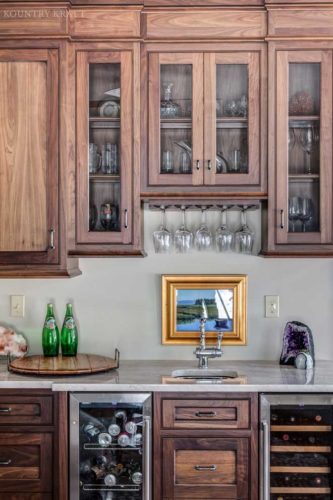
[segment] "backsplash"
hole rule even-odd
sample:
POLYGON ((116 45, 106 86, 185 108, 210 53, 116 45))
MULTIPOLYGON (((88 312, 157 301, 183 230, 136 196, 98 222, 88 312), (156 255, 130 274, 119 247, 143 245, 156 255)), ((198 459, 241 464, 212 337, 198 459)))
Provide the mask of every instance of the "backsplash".
MULTIPOLYGON (((278 360, 281 350, 283 329, 287 321, 295 319, 310 325, 313 333, 317 359, 333 360, 333 346, 331 330, 333 322, 333 259, 265 259, 260 257, 231 254, 205 253, 196 252, 190 255, 155 255, 152 246, 151 233, 160 223, 160 213, 145 210, 145 246, 148 254, 147 258, 81 259, 79 264, 84 274, 71 280, 60 279, 34 280, 0 280, 0 311, 1 323, 12 326, 27 335, 32 353, 41 353, 41 334, 47 301, 54 302, 59 327, 62 322, 67 300, 73 302, 80 329, 79 351, 113 355, 115 346, 119 348, 123 359, 194 359, 193 346, 161 346, 160 274, 247 274, 249 278, 248 299, 248 345, 243 347, 225 347, 224 359, 249 359, 278 360), (13 318, 9 316, 10 294, 26 294, 26 318, 13 318), (264 317, 264 295, 280 295, 280 319, 268 319, 264 317)), ((248 214, 249 223, 257 235, 256 248, 259 249, 260 212, 248 214)), ((169 228, 176 229, 181 221, 180 214, 174 212, 166 214, 169 228)), ((210 226, 213 230, 218 226, 219 213, 212 213, 207 218, 210 226)), ((191 227, 197 227, 201 213, 191 213, 188 220, 191 227)), ((233 213, 230 218, 230 226, 236 230, 239 225, 239 213, 233 213)))

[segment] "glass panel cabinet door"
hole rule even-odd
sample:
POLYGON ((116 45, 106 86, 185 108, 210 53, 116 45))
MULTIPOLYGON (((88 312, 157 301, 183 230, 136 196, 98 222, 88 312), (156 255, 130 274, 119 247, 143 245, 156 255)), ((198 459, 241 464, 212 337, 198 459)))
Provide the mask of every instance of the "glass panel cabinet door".
POLYGON ((132 115, 133 111, 132 92, 132 56, 130 52, 103 53, 82 51, 77 54, 77 177, 77 233, 78 243, 131 243, 131 226, 132 212, 131 208, 132 184, 132 115))
POLYGON ((179 53, 151 53, 149 59, 149 185, 198 185, 203 183, 203 81, 202 77, 203 63, 203 55, 194 53, 185 54, 179 53))
POLYGON ((277 110, 276 121, 276 170, 277 202, 277 243, 283 244, 292 243, 330 243, 332 239, 332 75, 332 56, 330 51, 308 51, 296 52, 278 51, 277 56, 276 89, 277 97, 276 106, 277 110))
POLYGON ((211 53, 205 55, 205 139, 204 143, 205 153, 205 173, 204 180, 205 184, 230 186, 241 185, 260 185, 260 115, 261 111, 260 92, 260 56, 259 52, 239 53, 211 53))

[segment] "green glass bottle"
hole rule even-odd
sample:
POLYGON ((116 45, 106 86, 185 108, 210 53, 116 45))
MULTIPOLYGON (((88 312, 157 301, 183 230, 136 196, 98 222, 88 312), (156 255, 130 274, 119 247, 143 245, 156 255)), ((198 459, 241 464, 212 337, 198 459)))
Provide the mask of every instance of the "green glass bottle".
POLYGON ((73 312, 72 304, 68 303, 66 307, 66 311, 63 325, 61 333, 61 350, 63 356, 76 356, 77 352, 78 344, 78 332, 76 324, 74 319, 73 312))
POLYGON ((47 311, 43 329, 42 336, 42 345, 44 356, 52 357, 53 356, 58 356, 59 348, 59 332, 54 315, 53 304, 49 303, 47 306, 47 311))

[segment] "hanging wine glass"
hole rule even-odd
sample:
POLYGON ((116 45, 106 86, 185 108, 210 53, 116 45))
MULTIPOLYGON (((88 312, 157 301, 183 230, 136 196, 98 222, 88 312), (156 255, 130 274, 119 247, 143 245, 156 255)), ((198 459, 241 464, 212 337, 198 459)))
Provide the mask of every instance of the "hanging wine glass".
POLYGON ((165 207, 161 206, 162 219, 159 229, 153 232, 153 238, 155 253, 169 253, 172 248, 172 235, 166 226, 166 214, 165 207))
POLYGON ((249 227, 247 224, 247 207, 244 206, 241 212, 241 229, 235 233, 235 249, 238 253, 247 254, 252 254, 253 247, 255 234, 249 227))
POLYGON ((228 229, 227 224, 227 207, 223 206, 221 212, 221 224, 220 228, 216 231, 215 236, 216 250, 219 252, 227 252, 231 251, 233 245, 234 237, 233 232, 228 229))
POLYGON ((187 229, 186 224, 186 207, 181 205, 182 217, 182 223, 178 230, 175 233, 174 240, 175 248, 178 253, 187 253, 191 251, 193 246, 193 233, 187 229))
POLYGON ((199 251, 206 251, 211 249, 212 245, 212 235, 207 225, 206 220, 206 211, 207 207, 202 205, 201 209, 202 213, 202 217, 201 224, 198 230, 196 231, 195 236, 195 248, 199 251))
POLYGON ((314 131, 314 127, 310 126, 301 131, 300 138, 300 143, 302 148, 304 152, 304 158, 305 164, 304 169, 305 173, 309 175, 313 173, 312 166, 312 159, 313 153, 317 142, 318 144, 319 137, 314 131))

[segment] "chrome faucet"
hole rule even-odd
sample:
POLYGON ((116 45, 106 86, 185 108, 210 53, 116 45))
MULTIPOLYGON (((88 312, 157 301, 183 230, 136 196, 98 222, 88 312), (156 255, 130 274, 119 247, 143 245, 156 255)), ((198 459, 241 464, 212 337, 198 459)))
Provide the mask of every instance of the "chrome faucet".
POLYGON ((195 349, 194 353, 198 359, 198 363, 199 368, 204 369, 208 369, 208 360, 211 358, 217 358, 222 356, 223 352, 221 348, 222 341, 223 337, 223 332, 219 331, 217 335, 217 343, 216 347, 206 347, 206 322, 208 318, 208 314, 206 306, 204 300, 202 300, 202 315, 200 319, 200 346, 195 349))

